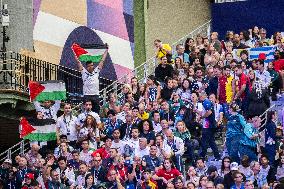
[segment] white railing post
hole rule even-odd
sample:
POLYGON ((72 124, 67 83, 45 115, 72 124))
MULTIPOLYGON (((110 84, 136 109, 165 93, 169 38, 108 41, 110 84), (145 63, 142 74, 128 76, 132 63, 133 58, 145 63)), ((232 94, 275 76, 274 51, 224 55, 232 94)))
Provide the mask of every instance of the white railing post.
POLYGON ((24 154, 25 152, 25 145, 24 141, 25 140, 21 141, 20 146, 20 154, 24 154))
POLYGON ((148 68, 147 64, 144 64, 144 82, 146 82, 148 75, 148 69, 147 66, 148 68))
POLYGON ((11 159, 11 148, 9 148, 7 152, 7 158, 10 159, 11 159))
POLYGON ((117 97, 118 93, 117 88, 118 90, 117 82, 115 82, 113 87, 114 91, 114 93, 117 97))
POLYGON ((103 91, 103 104, 107 103, 106 102, 107 96, 107 91, 106 90, 108 89, 104 88, 103 91))

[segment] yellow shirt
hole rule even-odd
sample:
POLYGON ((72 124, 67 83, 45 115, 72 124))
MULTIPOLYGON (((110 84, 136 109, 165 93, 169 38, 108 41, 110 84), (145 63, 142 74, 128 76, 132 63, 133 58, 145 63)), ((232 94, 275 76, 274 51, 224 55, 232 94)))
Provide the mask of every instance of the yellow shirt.
POLYGON ((157 59, 158 57, 159 59, 167 54, 166 50, 169 51, 171 51, 172 50, 170 45, 168 44, 162 44, 162 48, 164 49, 158 51, 157 56, 156 54, 157 59))
POLYGON ((148 113, 144 111, 142 115, 138 114, 138 118, 142 119, 140 120, 145 120, 149 119, 149 113, 148 113))

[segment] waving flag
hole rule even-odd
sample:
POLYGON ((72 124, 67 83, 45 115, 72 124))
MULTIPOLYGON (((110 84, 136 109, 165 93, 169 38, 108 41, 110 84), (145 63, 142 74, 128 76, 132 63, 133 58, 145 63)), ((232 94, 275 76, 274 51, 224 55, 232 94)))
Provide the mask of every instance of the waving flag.
POLYGON ((276 49, 276 47, 274 46, 263 46, 265 47, 250 48, 249 51, 249 60, 257 59, 259 58, 259 54, 264 53, 266 57, 265 63, 268 63, 273 61, 274 59, 274 52, 276 49))
POLYGON ((66 98, 66 91, 65 84, 63 81, 59 81, 55 80, 57 81, 48 81, 42 82, 30 81, 29 84, 30 101, 36 100, 37 101, 56 100, 65 100, 66 98))
POLYGON ((241 51, 243 50, 247 50, 248 52, 248 59, 250 60, 259 59, 259 55, 262 53, 265 54, 266 60, 263 62, 268 63, 274 60, 274 52, 276 49, 276 47, 274 46, 265 46, 263 47, 252 48, 242 49, 234 49, 232 54, 233 54, 234 59, 238 60, 236 61, 241 61, 240 54, 241 51))
POLYGON ((21 124, 20 126, 22 131, 20 136, 22 136, 21 138, 27 139, 31 141, 49 141, 56 140, 56 124, 55 120, 51 119, 38 119, 26 120, 24 117, 24 121, 19 124, 21 124), (26 135, 23 135, 23 131, 25 131, 24 134, 26 135))
POLYGON ((34 131, 35 131, 35 128, 32 127, 26 119, 27 118, 22 118, 20 122, 20 129, 19 127, 20 134, 20 138, 23 138, 34 131))
POLYGON ((84 48, 79 45, 75 43, 71 47, 74 52, 76 56, 80 61, 85 62, 90 61, 96 63, 100 62, 100 61, 102 58, 103 54, 105 50, 105 48, 97 48, 90 46, 84 46, 84 48))

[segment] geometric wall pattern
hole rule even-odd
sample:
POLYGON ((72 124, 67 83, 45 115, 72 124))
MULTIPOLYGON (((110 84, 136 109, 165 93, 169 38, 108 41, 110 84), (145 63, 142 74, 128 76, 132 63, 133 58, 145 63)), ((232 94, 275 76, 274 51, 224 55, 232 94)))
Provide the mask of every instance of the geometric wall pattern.
POLYGON ((134 62, 133 58, 134 52, 134 31, 133 8, 133 0, 47 0, 34 0, 34 26, 33 35, 35 52, 38 54, 47 54, 49 60, 54 60, 52 62, 76 69, 76 63, 71 50, 70 47, 73 42, 82 43, 109 43, 109 56, 107 59, 106 64, 100 76, 112 79, 116 79, 134 69, 134 62))

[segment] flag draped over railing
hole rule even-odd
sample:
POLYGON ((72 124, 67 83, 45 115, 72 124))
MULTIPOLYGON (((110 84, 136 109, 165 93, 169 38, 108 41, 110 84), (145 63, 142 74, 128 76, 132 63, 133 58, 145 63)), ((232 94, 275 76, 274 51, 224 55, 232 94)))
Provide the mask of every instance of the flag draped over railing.
POLYGON ((257 59, 259 58, 259 54, 264 53, 266 58, 264 62, 267 63, 272 62, 274 59, 274 52, 276 49, 276 47, 274 46, 266 46, 262 47, 253 48, 239 49, 234 49, 233 52, 233 56, 235 60, 241 61, 240 55, 241 51, 246 50, 247 50, 248 54, 248 59, 251 60, 257 59))

